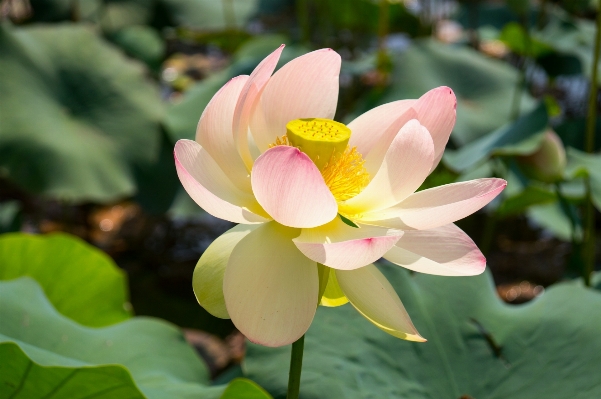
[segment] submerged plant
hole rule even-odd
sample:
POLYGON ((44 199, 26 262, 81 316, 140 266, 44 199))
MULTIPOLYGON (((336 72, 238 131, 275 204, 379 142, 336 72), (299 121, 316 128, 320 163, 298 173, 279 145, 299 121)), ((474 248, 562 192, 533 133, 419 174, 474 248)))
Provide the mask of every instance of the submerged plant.
POLYGON ((264 59, 250 75, 233 78, 213 98, 200 117, 195 140, 179 140, 175 147, 175 159, 178 175, 189 195, 211 215, 239 224, 218 238, 203 254, 194 272, 194 290, 200 304, 216 317, 229 318, 251 341, 268 346, 282 346, 301 339, 312 322, 317 305, 338 306, 348 302, 380 329, 405 340, 426 341, 417 332, 392 286, 372 263, 381 257, 414 271, 447 276, 476 275, 485 269, 485 259, 472 240, 452 223, 482 208, 505 188, 505 180, 492 178, 456 183, 415 192, 439 162, 455 122, 456 97, 449 87, 438 87, 418 99, 396 101, 370 110, 347 125, 333 121, 337 103, 340 56, 331 49, 321 49, 291 60, 272 76, 283 46, 264 59))

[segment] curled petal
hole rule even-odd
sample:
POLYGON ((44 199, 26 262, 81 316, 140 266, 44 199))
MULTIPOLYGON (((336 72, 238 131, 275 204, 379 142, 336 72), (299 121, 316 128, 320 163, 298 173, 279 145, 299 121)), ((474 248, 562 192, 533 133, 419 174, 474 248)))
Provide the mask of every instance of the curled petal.
POLYGON ((289 344, 297 340, 307 331, 315 314, 319 288, 317 264, 300 253, 291 240, 299 231, 271 222, 260 226, 242 239, 235 247, 229 259, 224 278, 224 293, 227 309, 234 324, 251 341, 267 346, 275 347, 289 344))
POLYGON ((336 109, 339 86, 339 74, 341 63, 340 56, 334 51, 330 49, 321 49, 301 56, 287 63, 274 74, 265 87, 251 121, 251 131, 259 150, 264 151, 279 137, 286 133, 286 124, 291 120, 303 118, 320 118, 333 119, 336 109))
POLYGON ((435 149, 435 161, 432 166, 432 170, 436 167, 441 158, 456 121, 456 105, 457 103, 456 96, 450 87, 442 86, 431 90, 418 99, 412 107, 417 113, 417 117, 421 124, 425 126, 432 136, 435 149))
POLYGON ((384 253, 390 250, 402 235, 402 231, 386 229, 373 226, 363 226, 356 228, 349 226, 337 217, 326 225, 310 229, 303 229, 299 237, 293 239, 294 243, 305 256, 317 262, 335 269, 350 270, 362 267, 375 261, 382 257, 384 253))
MULTIPOLYGON (((398 132, 409 119, 404 114, 411 109, 416 100, 400 100, 378 106, 360 115, 348 124, 349 129, 353 132, 349 141, 350 147, 356 147, 365 160, 375 146, 381 142, 386 142, 382 147, 387 149, 390 144, 398 132)), ((413 112, 412 115, 417 115, 413 112)))
POLYGON ((470 237, 454 224, 450 224, 427 230, 408 230, 392 249, 383 256, 391 262, 417 272, 446 276, 469 276, 481 274, 484 270, 486 265, 486 259, 470 237))
POLYGON ((357 217, 358 222, 374 225, 405 230, 412 229, 425 230, 449 224, 468 216, 482 208, 495 198, 507 185, 506 180, 495 178, 486 178, 449 184, 421 191, 413 194, 399 204, 390 208, 361 215, 357 217))
MULTIPOLYGON (((318 267, 320 271, 320 278, 325 280, 324 288, 320 296, 320 305, 328 307, 337 307, 348 303, 348 300, 342 291, 338 283, 334 269, 318 264, 318 267)), ((322 283, 320 279, 320 285, 322 283)))
POLYGON ((336 274, 340 287, 352 305, 366 318, 380 329, 396 337, 411 341, 422 342, 426 341, 417 331, 398 296, 391 285, 381 272, 372 264, 362 268, 348 271, 336 270, 336 274))
POLYGON ((287 146, 277 146, 268 150, 256 160, 251 175, 251 180, 253 191, 259 203, 273 219, 286 226, 308 228, 319 226, 333 220, 337 213, 337 203, 325 183, 318 169, 308 156, 296 148, 287 146))
POLYGON ((270 220, 252 195, 241 191, 233 185, 226 175, 208 153, 196 141, 186 140, 179 140, 176 144, 174 152, 177 174, 186 191, 195 202, 207 212, 216 217, 236 223, 262 223, 270 220))
POLYGON ((247 192, 251 192, 249 173, 237 150, 233 132, 233 119, 235 107, 241 92, 249 77, 243 75, 232 79, 217 92, 206 107, 198 123, 196 134, 196 140, 210 155, 235 185, 240 189, 247 192))
POLYGON ((415 192, 423 182, 430 172, 434 156, 434 146, 430 134, 417 120, 413 119, 406 123, 393 140, 378 171, 364 190, 359 194, 341 204, 341 212, 352 215, 387 208, 397 204, 415 192))
POLYGON ((205 250, 197 264, 193 276, 193 290, 199 304, 213 316, 224 319, 229 319, 229 315, 226 308, 223 292, 223 282, 225 270, 231 254, 237 243, 259 225, 246 225, 240 224, 229 230, 220 236, 205 250))
POLYGON ((253 159, 249 148, 248 137, 248 131, 251 117, 260 95, 266 84, 274 71, 284 47, 283 43, 281 46, 265 58, 254 70, 242 89, 235 108, 233 122, 234 140, 239 153, 249 171, 252 167, 253 159))

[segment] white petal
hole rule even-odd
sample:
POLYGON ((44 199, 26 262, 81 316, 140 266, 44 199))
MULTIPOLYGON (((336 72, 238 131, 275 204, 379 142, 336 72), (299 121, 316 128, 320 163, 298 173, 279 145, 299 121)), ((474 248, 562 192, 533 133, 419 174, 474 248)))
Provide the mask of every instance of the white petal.
POLYGON ((348 271, 336 270, 336 274, 340 287, 350 302, 360 313, 379 328, 396 337, 407 340, 421 342, 426 341, 416 330, 400 299, 384 275, 372 264, 359 269, 348 271))
POLYGON ((241 92, 249 77, 243 75, 232 79, 217 92, 206 107, 198 123, 196 134, 196 140, 211 156, 235 185, 240 189, 247 192, 251 192, 250 179, 250 174, 239 154, 234 140, 233 125, 234 110, 241 92))
POLYGON ((266 85, 257 107, 253 113, 251 124, 251 131, 258 147, 261 152, 266 151, 269 145, 278 137, 286 134, 286 124, 291 120, 303 118, 317 118, 334 119, 338 97, 339 83, 339 74, 341 62, 340 56, 334 51, 330 49, 321 49, 301 56, 289 62, 276 72, 266 85))
POLYGON ((402 231, 388 229, 365 225, 355 228, 347 225, 338 216, 329 223, 319 227, 308 229, 303 229, 301 235, 293 240, 300 251, 309 258, 324 265, 337 269, 350 270, 362 267, 381 258, 383 254, 390 250, 402 235, 402 231))
POLYGON ((259 225, 246 225, 240 224, 227 231, 216 239, 204 252, 198 262, 194 271, 193 278, 193 289, 198 302, 206 310, 214 316, 224 319, 230 319, 226 307, 223 292, 223 280, 226 267, 231 253, 238 242, 259 225))
POLYGON ((413 119, 406 123, 393 140, 379 169, 368 185, 360 194, 340 204, 340 212, 351 215, 387 208, 397 204, 415 192, 423 182, 430 172, 434 156, 434 146, 430 134, 417 120, 413 119))
POLYGON ((224 279, 224 294, 228 312, 235 326, 250 340, 263 345, 275 347, 292 343, 302 336, 310 326, 316 310, 319 290, 317 264, 304 256, 292 242, 292 238, 299 234, 298 230, 285 227, 274 222, 270 222, 260 226, 241 240, 231 253, 224 279))
POLYGON ((253 159, 248 144, 248 133, 251 116, 258 102, 259 97, 269 79, 274 71, 284 47, 282 44, 281 46, 265 58, 253 71, 242 90, 238 99, 234 113, 233 127, 234 137, 238 151, 248 170, 252 170, 253 159))
POLYGON ((468 216, 482 208, 498 195, 506 186, 507 182, 503 179, 493 178, 484 178, 440 186, 415 193, 396 206, 378 211, 364 214, 356 218, 359 222, 374 225, 405 230, 410 229, 424 230, 446 225, 468 216))
POLYGON ((192 199, 207 212, 216 217, 236 223, 262 223, 270 220, 253 196, 236 188, 217 164, 206 151, 196 141, 186 140, 179 140, 176 144, 174 152, 177 173, 183 186, 192 199))
POLYGON ((454 224, 451 224, 427 230, 408 230, 392 249, 384 255, 385 259, 411 270, 423 273, 446 276, 469 276, 481 274, 484 270, 486 265, 486 259, 471 238, 454 224))

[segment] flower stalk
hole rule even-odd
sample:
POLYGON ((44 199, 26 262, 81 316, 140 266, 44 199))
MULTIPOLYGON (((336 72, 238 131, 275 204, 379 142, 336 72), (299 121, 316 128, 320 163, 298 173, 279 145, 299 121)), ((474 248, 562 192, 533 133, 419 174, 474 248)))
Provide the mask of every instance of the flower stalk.
POLYGON ((302 365, 304 346, 304 340, 305 336, 304 335, 292 344, 291 357, 289 375, 288 388, 287 395, 287 399, 298 399, 300 390, 300 384, 302 365))
MULTIPOLYGON (((598 63, 601 46, 601 10, 597 12, 596 25, 596 32, 594 52, 592 65, 590 91, 588 105, 585 148, 588 153, 593 153, 595 145, 595 138, 597 106, 598 80, 598 63)), ((584 282, 588 287, 591 283, 590 278, 594 269, 595 255, 595 212, 592 201, 592 197, 589 178, 586 183, 586 192, 587 199, 585 207, 585 218, 584 257, 584 282)), ((599 0, 599 4, 601 7, 601 0, 599 0)))

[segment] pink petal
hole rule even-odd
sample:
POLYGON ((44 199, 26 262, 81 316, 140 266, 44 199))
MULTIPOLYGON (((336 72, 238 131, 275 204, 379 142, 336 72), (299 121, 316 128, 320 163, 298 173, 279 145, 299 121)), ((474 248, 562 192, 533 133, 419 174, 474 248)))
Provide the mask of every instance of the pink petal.
POLYGON ((449 184, 429 189, 415 193, 396 206, 386 209, 362 215, 358 220, 359 222, 374 225, 405 230, 412 229, 425 230, 445 225, 468 216, 485 206, 503 190, 507 184, 506 180, 495 178, 486 178, 449 184))
POLYGON ((337 216, 333 221, 325 225, 311 229, 303 229, 301 235, 293 240, 299 250, 307 257, 321 264, 340 270, 350 270, 365 266, 381 258, 383 254, 390 250, 402 235, 402 231, 386 229, 370 226, 362 226, 355 228, 347 225, 337 216))
POLYGON ((373 109, 361 115, 348 124, 352 132, 349 142, 349 146, 353 147, 357 147, 357 151, 361 154, 366 161, 365 167, 370 174, 375 174, 379 168, 388 148, 400 130, 409 120, 417 117, 417 113, 411 107, 417 100, 401 100, 395 102, 384 104, 373 109))
POLYGON ((284 47, 283 43, 279 48, 265 58, 254 70, 247 81, 241 92, 237 102, 234 114, 233 124, 234 140, 236 143, 239 154, 249 170, 252 168, 253 159, 248 146, 248 130, 250 121, 250 117, 256 105, 260 94, 274 71, 284 47))
POLYGON ((432 136, 435 148, 435 158, 436 162, 433 164, 432 169, 436 167, 441 158, 456 121, 456 108, 457 100, 451 88, 442 86, 431 90, 418 99, 413 108, 417 113, 417 117, 421 124, 425 126, 432 136))
POLYGON ((411 270, 423 273, 446 276, 469 276, 481 274, 486 266, 486 259, 469 236, 454 224, 450 224, 427 230, 408 230, 392 249, 384 255, 385 259, 411 270))
POLYGON ((339 82, 338 78, 341 62, 340 56, 334 51, 330 49, 321 49, 301 56, 289 62, 276 72, 266 85, 251 121, 251 131, 258 147, 261 151, 265 151, 276 138, 286 133, 286 124, 292 120, 302 118, 320 118, 333 119, 336 109, 338 96, 339 82))
POLYGON ((276 146, 263 153, 256 161, 251 174, 251 181, 253 190, 258 202, 262 205, 268 214, 278 222, 286 226, 306 228, 319 226, 332 220, 337 214, 337 203, 325 183, 318 169, 308 156, 296 148, 287 146, 276 146))
POLYGON ((258 214, 266 215, 252 195, 241 191, 234 186, 219 166, 199 144, 190 140, 179 140, 176 144, 174 152, 177 173, 183 186, 192 199, 207 212, 216 217, 236 223, 261 223, 270 220, 258 214))
POLYGON ((249 76, 243 75, 232 79, 215 94, 205 109, 198 123, 196 134, 196 140, 210 155, 237 187, 245 191, 251 192, 249 173, 237 150, 233 132, 233 120, 235 107, 241 92, 248 80, 249 76))
POLYGON ((379 169, 366 188, 358 195, 346 201, 340 205, 340 212, 351 215, 387 208, 400 202, 415 192, 423 182, 430 172, 434 156, 434 146, 430 134, 417 120, 413 119, 406 123, 396 136, 390 146, 379 169))
POLYGON ((260 226, 240 240, 231 253, 225 272, 223 286, 226 308, 235 326, 252 341, 263 345, 275 347, 290 344, 302 336, 310 326, 317 307, 319 288, 318 265, 300 253, 290 240, 298 234, 298 230, 285 227, 272 222, 260 226))

